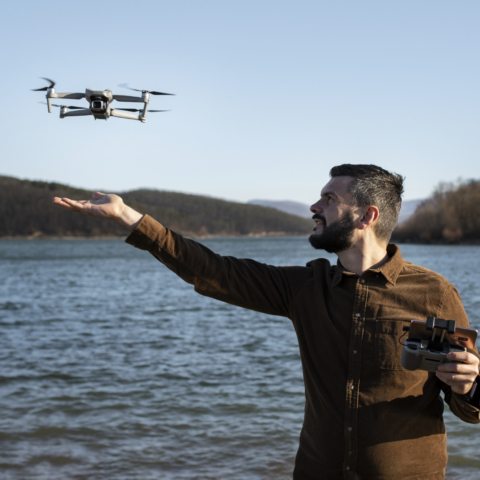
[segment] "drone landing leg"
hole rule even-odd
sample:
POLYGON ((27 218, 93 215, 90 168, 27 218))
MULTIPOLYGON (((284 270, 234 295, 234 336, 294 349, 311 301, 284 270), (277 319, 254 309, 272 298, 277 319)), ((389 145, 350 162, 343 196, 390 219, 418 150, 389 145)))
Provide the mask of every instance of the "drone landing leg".
POLYGON ((146 122, 138 115, 137 115, 125 112, 113 109, 111 109, 110 112, 110 116, 121 118, 136 120, 141 120, 139 121, 146 122))
POLYGON ((52 97, 55 93, 55 89, 52 87, 51 87, 47 89, 46 100, 47 98, 48 112, 51 113, 52 113, 52 108, 51 99, 52 97))
POLYGON ((84 109, 72 111, 68 111, 64 112, 62 107, 60 114, 60 118, 62 118, 74 116, 83 116, 92 115, 91 111, 88 109, 84 109))
POLYGON ((148 103, 146 103, 145 102, 144 107, 140 114, 139 118, 144 124, 146 121, 146 115, 148 107, 148 103))

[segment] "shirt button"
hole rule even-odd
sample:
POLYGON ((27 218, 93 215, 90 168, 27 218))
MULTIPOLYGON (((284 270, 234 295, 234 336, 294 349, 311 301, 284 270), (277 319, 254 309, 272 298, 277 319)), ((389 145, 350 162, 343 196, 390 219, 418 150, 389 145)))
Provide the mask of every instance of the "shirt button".
POLYGON ((347 465, 346 470, 350 470, 350 467, 348 466, 347 465))
POLYGON ((353 350, 353 354, 357 354, 357 350, 353 350))
POLYGON ((348 431, 351 432, 353 430, 352 427, 348 427, 348 431))
POLYGON ((361 279, 361 283, 364 284, 365 284, 365 280, 363 279, 361 279))
POLYGON ((360 313, 356 313, 356 317, 358 318, 362 316, 361 315, 360 313))

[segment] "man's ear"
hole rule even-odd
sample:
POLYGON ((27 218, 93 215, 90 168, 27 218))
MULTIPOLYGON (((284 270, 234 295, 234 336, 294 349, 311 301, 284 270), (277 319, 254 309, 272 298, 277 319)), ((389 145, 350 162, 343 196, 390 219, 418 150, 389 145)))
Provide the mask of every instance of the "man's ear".
POLYGON ((358 227, 360 229, 365 229, 371 226, 374 222, 378 220, 379 216, 379 211, 377 207, 375 206, 369 206, 364 213, 364 214, 360 220, 358 227))

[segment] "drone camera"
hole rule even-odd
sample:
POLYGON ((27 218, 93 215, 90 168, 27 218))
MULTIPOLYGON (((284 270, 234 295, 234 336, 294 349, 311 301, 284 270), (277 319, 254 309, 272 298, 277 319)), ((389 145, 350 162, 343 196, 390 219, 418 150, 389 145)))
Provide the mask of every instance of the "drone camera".
POLYGON ((91 106, 92 110, 98 111, 102 111, 106 109, 106 107, 105 102, 104 102, 100 100, 94 100, 93 102, 92 100, 91 106))

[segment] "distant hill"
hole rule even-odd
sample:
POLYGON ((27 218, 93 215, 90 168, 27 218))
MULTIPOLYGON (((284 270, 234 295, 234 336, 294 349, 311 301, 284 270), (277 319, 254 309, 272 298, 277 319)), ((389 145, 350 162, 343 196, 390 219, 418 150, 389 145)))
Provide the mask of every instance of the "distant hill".
POLYGON ((310 211, 310 205, 294 201, 288 200, 279 201, 271 200, 263 200, 256 199, 246 202, 249 204, 260 205, 260 206, 272 208, 284 212, 302 217, 311 219, 312 215, 310 211))
MULTIPOLYGON (((262 206, 231 202, 210 197, 157 190, 140 189, 135 191, 118 192, 126 203, 142 213, 146 213, 158 220, 165 226, 185 235, 199 237, 214 235, 232 236, 237 235, 308 235, 311 230, 311 221, 262 206)), ((91 199, 91 191, 52 182, 22 180, 12 177, 0 176, 0 238, 23 237, 43 238, 48 237, 88 237, 125 236, 127 232, 121 227, 112 222, 74 214, 52 204, 52 197, 57 196, 78 199, 91 199)))
MULTIPOLYGON (((272 208, 291 214, 306 218, 311 218, 312 214, 310 211, 310 205, 298 202, 287 200, 280 201, 270 200, 260 200, 256 199, 254 200, 250 200, 248 203, 272 208)), ((415 211, 417 207, 423 200, 409 200, 403 202, 399 217, 399 223, 406 221, 415 211)))
POLYGON ((416 200, 411 200, 403 201, 399 216, 398 223, 399 224, 403 223, 404 222, 410 218, 414 213, 417 208, 423 200, 420 199, 416 200))

